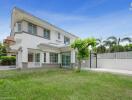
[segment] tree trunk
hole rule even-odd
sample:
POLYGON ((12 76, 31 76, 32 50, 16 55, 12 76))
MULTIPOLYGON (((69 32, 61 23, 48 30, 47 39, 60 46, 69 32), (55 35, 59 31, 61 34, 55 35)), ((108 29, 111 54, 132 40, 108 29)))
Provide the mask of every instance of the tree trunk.
POLYGON ((80 73, 81 67, 81 60, 78 60, 78 69, 77 69, 80 73))

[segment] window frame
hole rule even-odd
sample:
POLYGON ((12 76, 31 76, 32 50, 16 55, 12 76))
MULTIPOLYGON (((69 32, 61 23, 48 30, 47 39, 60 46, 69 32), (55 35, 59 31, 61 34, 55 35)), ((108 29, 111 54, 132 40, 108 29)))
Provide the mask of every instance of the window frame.
POLYGON ((69 45, 70 43, 70 38, 69 38, 65 36, 64 37, 64 44, 69 45), (67 40, 68 40, 68 41, 67 42, 67 40))
POLYGON ((58 39, 61 39, 61 35, 58 31, 58 39))
POLYGON ((28 33, 35 35, 37 35, 37 25, 31 24, 33 23, 28 23, 28 33))
POLYGON ((40 62, 40 53, 35 53, 35 57, 34 61, 36 62, 40 62))
POLYGON ((22 23, 21 22, 17 22, 17 31, 20 32, 22 31, 22 23))
POLYGON ((34 62, 34 53, 28 53, 28 62, 34 62))
POLYGON ((44 51, 43 56, 43 62, 46 63, 46 53, 44 51))
POLYGON ((43 30, 43 37, 46 39, 50 40, 50 30, 45 28, 43 30))
POLYGON ((50 54, 50 63, 53 64, 58 64, 58 53, 54 53, 52 51, 50 54))

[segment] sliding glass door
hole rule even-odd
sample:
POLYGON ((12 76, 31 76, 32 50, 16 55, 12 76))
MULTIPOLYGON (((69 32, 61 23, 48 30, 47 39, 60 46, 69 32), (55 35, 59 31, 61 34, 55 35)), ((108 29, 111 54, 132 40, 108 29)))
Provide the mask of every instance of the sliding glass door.
POLYGON ((70 52, 65 52, 67 53, 62 53, 62 66, 65 67, 70 67, 71 62, 71 58, 70 54, 71 56, 70 52))

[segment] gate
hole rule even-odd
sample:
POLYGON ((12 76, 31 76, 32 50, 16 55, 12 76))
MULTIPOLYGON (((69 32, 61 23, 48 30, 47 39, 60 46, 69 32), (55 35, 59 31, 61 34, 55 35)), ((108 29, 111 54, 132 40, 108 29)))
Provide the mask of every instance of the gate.
POLYGON ((94 53, 90 52, 90 54, 89 58, 82 61, 81 66, 83 68, 97 68, 97 53, 94 53))
POLYGON ((90 51, 90 68, 97 68, 97 53, 91 53, 90 51))

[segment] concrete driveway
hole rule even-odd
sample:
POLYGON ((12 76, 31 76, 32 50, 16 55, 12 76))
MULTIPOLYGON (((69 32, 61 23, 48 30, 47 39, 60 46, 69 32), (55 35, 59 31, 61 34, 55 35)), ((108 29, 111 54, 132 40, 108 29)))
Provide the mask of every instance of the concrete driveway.
POLYGON ((114 69, 110 69, 96 68, 90 68, 92 69, 88 68, 82 68, 82 70, 90 70, 100 72, 107 72, 119 74, 129 75, 132 76, 132 71, 126 70, 122 70, 114 69))
POLYGON ((16 69, 16 66, 0 66, 0 70, 9 70, 16 69))

